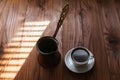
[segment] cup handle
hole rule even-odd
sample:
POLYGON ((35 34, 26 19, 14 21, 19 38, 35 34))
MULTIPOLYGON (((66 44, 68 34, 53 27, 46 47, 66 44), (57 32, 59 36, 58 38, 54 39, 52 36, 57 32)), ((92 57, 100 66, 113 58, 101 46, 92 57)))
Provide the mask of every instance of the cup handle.
POLYGON ((89 60, 94 58, 94 56, 92 55, 90 55, 89 60))

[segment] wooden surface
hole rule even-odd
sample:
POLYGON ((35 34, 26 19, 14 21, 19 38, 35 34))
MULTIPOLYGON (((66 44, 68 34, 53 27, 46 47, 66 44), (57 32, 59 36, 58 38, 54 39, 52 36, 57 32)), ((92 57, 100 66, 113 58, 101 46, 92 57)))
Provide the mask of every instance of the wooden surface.
POLYGON ((120 78, 120 9, 120 1, 118 0, 70 0, 69 2, 70 6, 70 10, 56 38, 59 42, 59 50, 62 57, 61 60, 60 64, 55 68, 51 69, 45 69, 41 67, 38 63, 37 56, 38 58, 38 53, 35 47, 35 44, 38 39, 42 36, 46 36, 47 35, 51 36, 54 32, 57 24, 58 19, 65 2, 64 0, 0 0, 0 56, 0 80, 119 80, 120 78), (84 46, 86 47, 93 52, 95 59, 95 64, 92 70, 86 73, 82 74, 77 74, 73 73, 66 68, 64 61, 64 55, 65 57, 67 51, 72 48, 79 46, 84 46))

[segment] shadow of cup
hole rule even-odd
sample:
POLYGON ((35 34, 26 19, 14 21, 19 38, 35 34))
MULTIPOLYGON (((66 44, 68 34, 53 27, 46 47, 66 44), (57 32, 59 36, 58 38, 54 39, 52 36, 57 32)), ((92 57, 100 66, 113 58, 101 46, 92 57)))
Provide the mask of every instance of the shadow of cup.
POLYGON ((39 51, 38 60, 40 65, 45 68, 51 68, 57 66, 59 64, 61 57, 61 56, 58 50, 58 41, 54 38, 50 36, 44 36, 46 37, 42 37, 37 41, 36 46, 38 53, 39 51))

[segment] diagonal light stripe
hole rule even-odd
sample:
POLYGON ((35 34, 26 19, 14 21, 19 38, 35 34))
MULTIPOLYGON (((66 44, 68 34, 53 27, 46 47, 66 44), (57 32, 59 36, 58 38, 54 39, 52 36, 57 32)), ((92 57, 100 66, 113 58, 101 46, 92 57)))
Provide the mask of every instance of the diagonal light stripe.
POLYGON ((4 54, 1 56, 0 63, 0 80, 2 79, 6 80, 10 79, 8 80, 13 80, 15 77, 17 73, 20 69, 21 67, 24 63, 26 59, 29 55, 37 41, 41 36, 43 32, 47 27, 47 26, 49 23, 49 21, 38 21, 34 22, 26 22, 24 23, 24 27, 20 28, 16 34, 15 33, 14 37, 4 50, 4 54))
POLYGON ((47 25, 51 22, 49 21, 37 21, 33 22, 34 21, 30 22, 25 22, 24 25, 30 25, 34 26, 35 25, 40 25, 38 26, 43 25, 47 25))

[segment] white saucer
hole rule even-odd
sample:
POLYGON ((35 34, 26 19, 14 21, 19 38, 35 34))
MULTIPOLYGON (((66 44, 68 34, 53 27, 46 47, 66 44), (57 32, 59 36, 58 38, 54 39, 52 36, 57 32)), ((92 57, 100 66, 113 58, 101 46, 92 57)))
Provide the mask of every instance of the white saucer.
MULTIPOLYGON (((92 58, 88 61, 88 65, 87 63, 86 66, 83 67, 83 66, 76 67, 73 63, 71 57, 71 52, 73 49, 73 48, 69 50, 65 56, 65 63, 68 69, 73 72, 76 73, 83 73, 87 72, 93 68, 95 61, 95 60, 96 59, 92 58)), ((91 56, 93 56, 93 54, 89 51, 91 56)))

